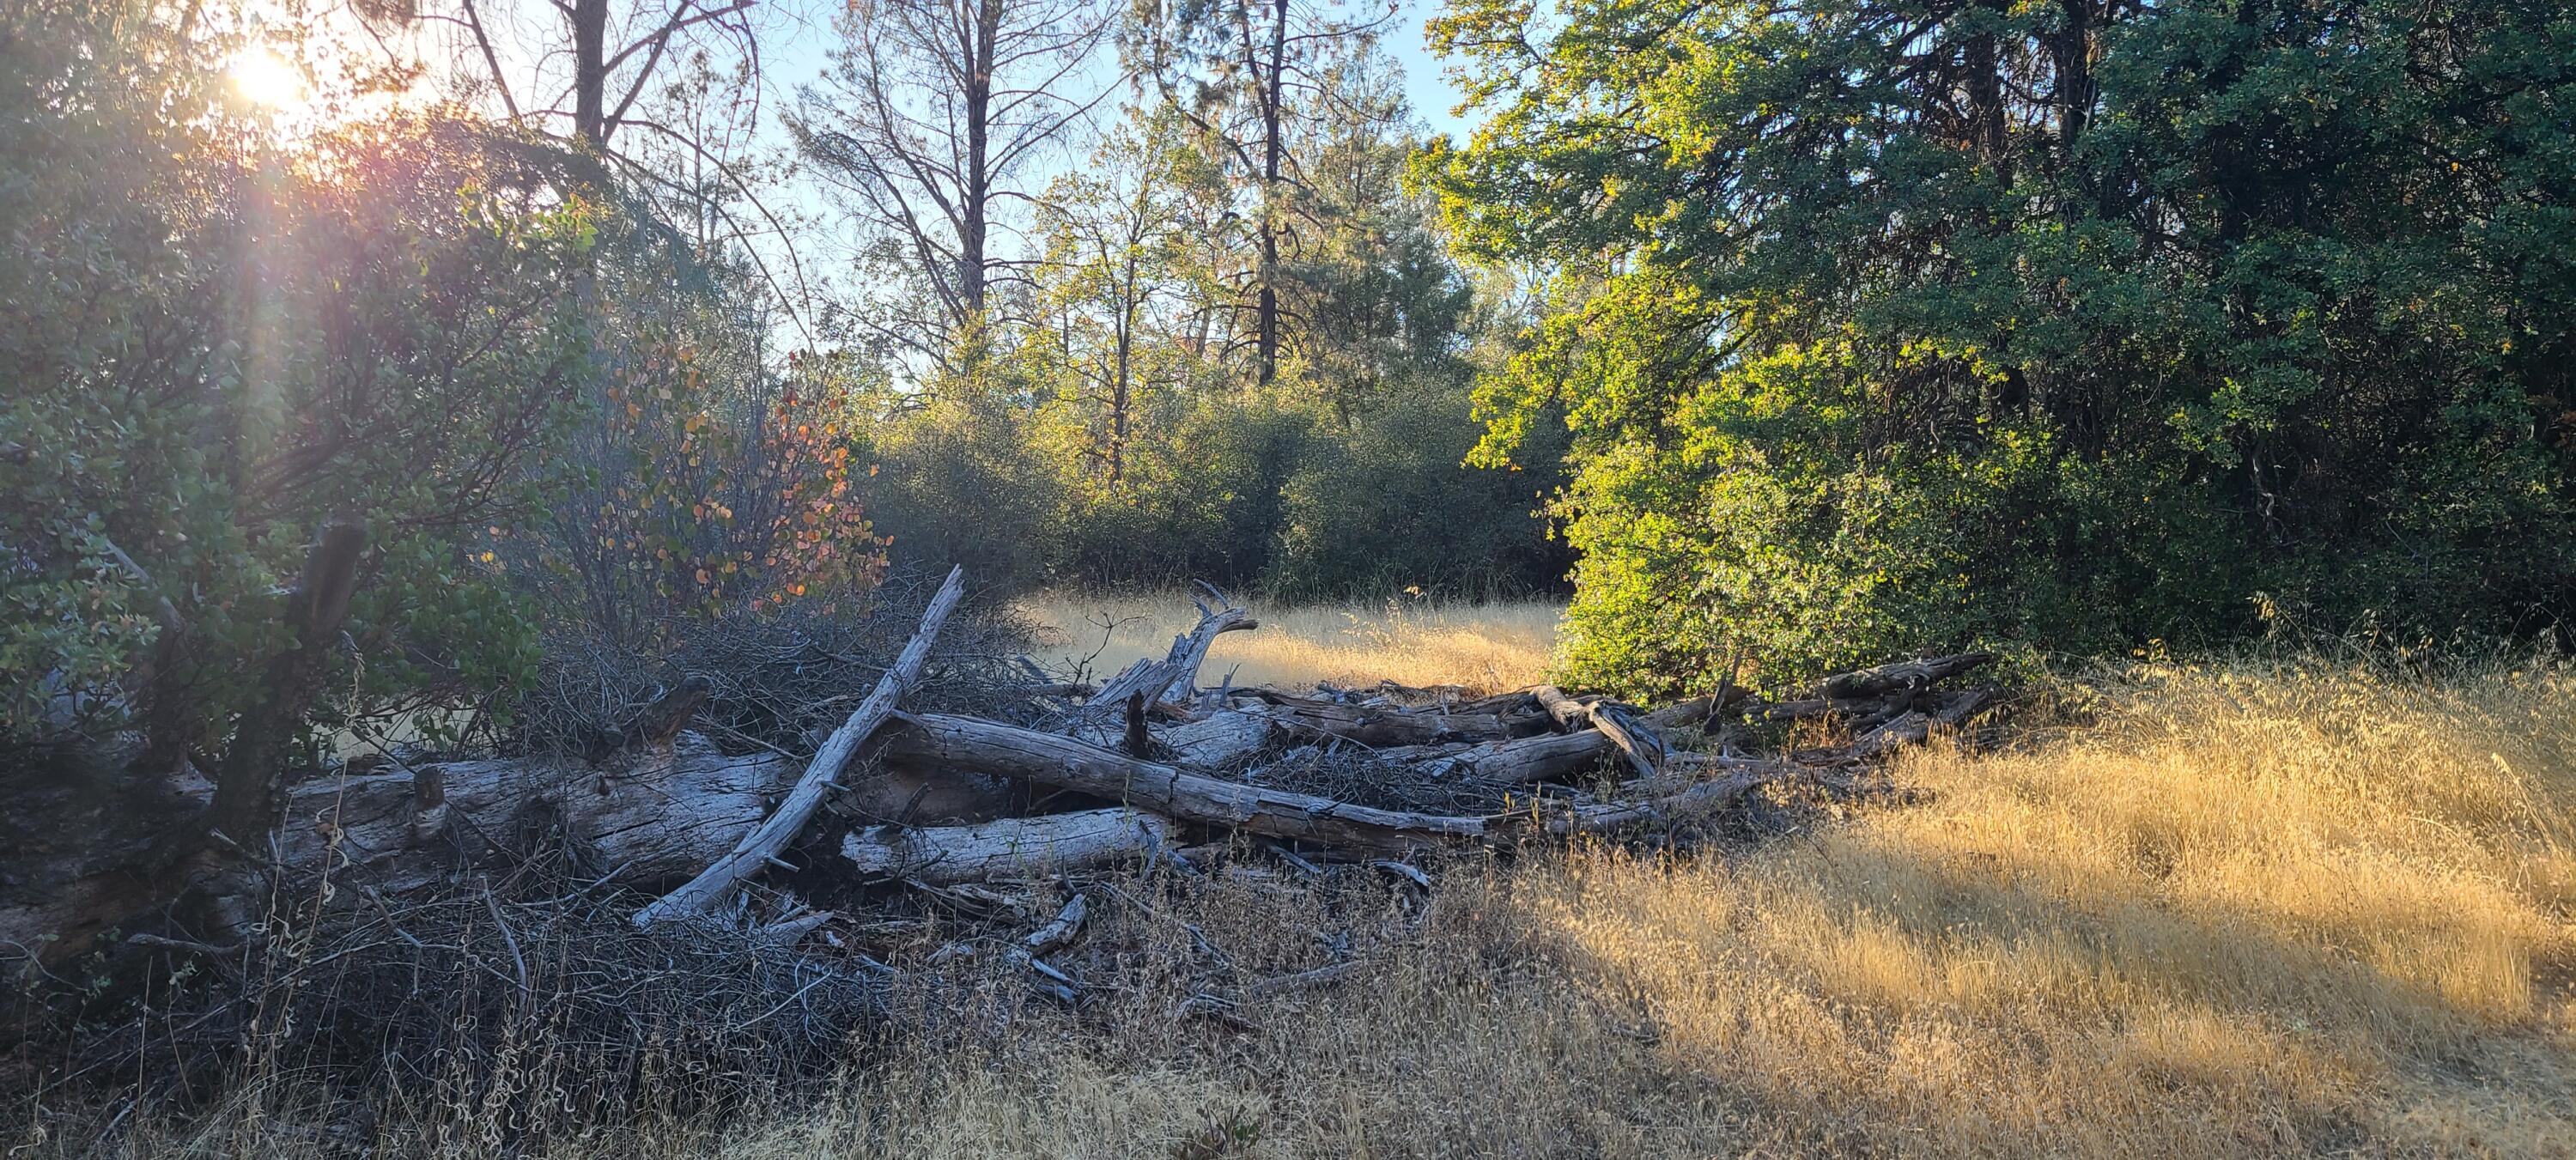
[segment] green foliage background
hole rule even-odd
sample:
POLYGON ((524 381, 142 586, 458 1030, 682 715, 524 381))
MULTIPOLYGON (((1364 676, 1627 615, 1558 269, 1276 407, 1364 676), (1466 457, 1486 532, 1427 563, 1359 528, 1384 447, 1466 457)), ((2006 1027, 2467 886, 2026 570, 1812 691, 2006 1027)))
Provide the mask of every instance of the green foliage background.
POLYGON ((2420 635, 2536 630, 2568 611, 2570 366, 2576 364, 2576 18, 2565 4, 2182 0, 2150 6, 2028 0, 1565 3, 1531 40, 1532 6, 1513 0, 1460 0, 1438 30, 1470 62, 1490 123, 1470 143, 1434 150, 1417 169, 1468 252, 1550 269, 1552 306, 1533 344, 1481 385, 1489 456, 1520 446, 1556 407, 1573 435, 1576 478, 1560 506, 1581 559, 1568 650, 1575 681, 1659 693, 1708 679, 1731 658, 1783 672, 1985 642, 2070 652, 2218 642, 2263 630, 2267 616, 2420 635))

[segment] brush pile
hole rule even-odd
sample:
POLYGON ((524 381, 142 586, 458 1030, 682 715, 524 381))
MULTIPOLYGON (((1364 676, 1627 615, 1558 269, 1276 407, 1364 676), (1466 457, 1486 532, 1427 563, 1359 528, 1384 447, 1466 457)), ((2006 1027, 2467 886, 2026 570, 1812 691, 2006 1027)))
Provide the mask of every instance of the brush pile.
MULTIPOLYGON (((284 1002, 290 1026, 326 1038, 361 1024, 383 1059, 503 1059, 536 1024, 579 1023, 578 1042, 621 1045, 642 1018, 661 1057, 735 1073, 813 1066, 909 978, 979 954, 1046 997, 1079 1002, 1085 986, 1067 949, 1128 869, 1188 877, 1327 878, 1347 872, 1424 890, 1440 853, 1604 834, 1627 842, 1683 842, 1764 807, 1759 786, 1849 795, 1879 757, 1968 723, 1993 693, 1948 685, 1991 659, 1981 654, 1933 657, 1844 674, 1780 701, 1732 688, 1650 709, 1541 686, 1476 697, 1459 688, 1200 688, 1197 677, 1220 633, 1258 630, 1253 617, 1207 587, 1195 629, 1096 687, 1060 680, 1021 658, 974 657, 977 715, 907 711, 907 699, 932 699, 936 642, 964 592, 954 571, 925 606, 907 646, 867 684, 804 691, 795 717, 829 704, 838 728, 806 731, 808 757, 776 744, 725 747, 691 723, 725 674, 681 678, 587 743, 457 761, 394 753, 286 785, 283 825, 260 841, 227 844, 256 874, 162 907, 158 927, 82 907, 134 881, 103 865, 32 906, 0 907, 0 933, 38 974, 90 954, 199 962, 203 982, 266 980, 210 1005, 170 1009, 152 1038, 171 1054, 238 1040, 284 1002), (476 1016, 461 1023, 343 1018, 396 992, 476 1016), (1784 734, 1849 740, 1803 751, 1775 743, 1784 734), (996 670, 1022 672, 1024 686, 991 688, 996 670), (455 1026, 485 1029, 469 1046, 455 1026)), ((624 1090, 652 1067, 604 1048, 565 1067, 624 1090)), ((212 796, 201 782, 165 787, 180 806, 212 796)), ((1331 981, 1321 972, 1265 984, 1297 988, 1331 981)), ((123 1040, 85 1058, 134 1058, 123 1040)), ((1222 996, 1192 1014, 1225 1019, 1222 996)))

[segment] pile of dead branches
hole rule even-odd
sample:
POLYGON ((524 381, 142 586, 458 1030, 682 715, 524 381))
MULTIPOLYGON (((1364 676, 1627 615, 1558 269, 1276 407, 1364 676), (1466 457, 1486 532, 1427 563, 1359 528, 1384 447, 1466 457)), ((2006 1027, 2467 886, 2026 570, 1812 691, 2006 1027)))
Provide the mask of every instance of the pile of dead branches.
MULTIPOLYGON (((102 1058, 241 1058, 260 1028, 295 1027, 308 1059, 377 1059, 383 1067, 491 1069, 538 1041, 591 1100, 636 1091, 660 1060, 740 1076, 805 1072, 867 1026, 902 984, 977 955, 1049 999, 1083 1003, 1086 983, 1059 958, 1120 874, 1368 876, 1427 890, 1442 852, 1552 843, 1583 834, 1654 843, 1761 807, 1760 787, 1851 788, 1887 753, 1966 724, 1994 694, 1950 685, 1991 658, 1976 654, 1928 658, 1839 675, 1780 700, 1733 688, 1652 709, 1542 686, 1479 697, 1454 688, 1200 688, 1195 681, 1217 636, 1259 625, 1211 588, 1194 629, 1095 688, 1055 681, 1020 658, 977 657, 976 714, 913 704, 964 592, 954 571, 925 602, 900 653, 851 659, 837 681, 822 676, 838 659, 780 645, 764 655, 793 668, 796 704, 757 745, 696 729, 716 682, 683 682, 622 711, 628 722, 577 748, 532 747, 464 761, 395 754, 286 785, 282 828, 226 849, 260 872, 122 929, 81 908, 123 879, 103 868, 43 905, 0 911, 0 935, 40 974, 113 953, 154 957, 216 999, 165 1007, 102 1058), (906 908, 984 932, 932 940, 879 938, 906 908), (1789 733, 1836 743, 1802 750, 1783 743, 1789 733), (987 689, 998 670, 1027 679, 987 689)), ((1335 978, 1329 966, 1267 986, 1307 986, 1335 978)), ((210 792, 198 782, 163 787, 175 801, 210 792)))

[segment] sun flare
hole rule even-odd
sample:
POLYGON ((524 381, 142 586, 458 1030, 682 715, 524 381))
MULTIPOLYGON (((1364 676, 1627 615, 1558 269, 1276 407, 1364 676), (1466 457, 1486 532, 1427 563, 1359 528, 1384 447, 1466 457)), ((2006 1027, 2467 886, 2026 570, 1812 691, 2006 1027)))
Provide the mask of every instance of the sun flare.
POLYGON ((244 100, 260 108, 281 112, 302 109, 308 100, 308 87, 302 71, 295 63, 266 47, 254 46, 245 49, 234 58, 227 71, 232 88, 244 100))

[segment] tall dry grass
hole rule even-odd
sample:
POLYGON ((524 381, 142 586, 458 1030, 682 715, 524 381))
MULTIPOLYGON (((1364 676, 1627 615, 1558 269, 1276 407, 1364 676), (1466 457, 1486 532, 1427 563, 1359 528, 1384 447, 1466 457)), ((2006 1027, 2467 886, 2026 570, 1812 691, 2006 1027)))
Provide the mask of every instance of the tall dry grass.
MULTIPOLYGON (((1236 684, 1310 688, 1319 681, 1370 686, 1384 679, 1417 686, 1460 684, 1480 692, 1515 688, 1542 680, 1550 659, 1561 605, 1545 601, 1449 602, 1402 596, 1376 602, 1291 606, 1251 603, 1259 628, 1219 636, 1206 662, 1202 683, 1212 685, 1230 676, 1236 684)), ((1069 668, 1079 664, 1094 675, 1115 672, 1143 656, 1164 656, 1174 636, 1189 630, 1199 619, 1187 594, 1124 595, 1053 591, 1021 599, 1017 609, 1042 628, 1041 659, 1069 668)))
MULTIPOLYGON (((2072 686, 2085 727, 2056 730, 2002 754, 1918 753, 1896 770, 1918 795, 1746 849, 1665 859, 1594 849, 1453 862, 1427 901, 1374 878, 1319 889, 1271 880, 1155 878, 1129 882, 1088 935, 1094 1000, 1077 1012, 1022 1001, 1004 979, 947 1010, 946 1031, 893 1041, 828 1097, 723 1123, 659 1124, 557 1147, 555 1155, 1214 1157, 1881 1155, 2571 1155, 2576 1145, 2576 671, 2556 662, 2403 676, 2366 668, 2245 664, 2139 668, 2072 686), (1241 1030, 1176 1014, 1182 999, 1327 962, 1331 944, 1367 964, 1334 988, 1244 997, 1241 1030)), ((273 1135, 237 1154, 284 1157, 321 1150, 273 1135)), ((125 1136, 120 1155, 155 1155, 150 1128, 125 1136)))

